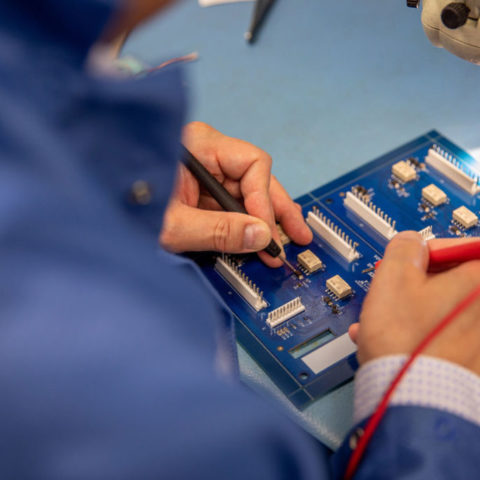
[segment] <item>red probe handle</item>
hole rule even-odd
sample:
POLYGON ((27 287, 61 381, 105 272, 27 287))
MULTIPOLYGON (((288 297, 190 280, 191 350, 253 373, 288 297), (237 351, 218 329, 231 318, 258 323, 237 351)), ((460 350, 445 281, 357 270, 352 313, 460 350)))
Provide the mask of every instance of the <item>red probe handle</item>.
POLYGON ((480 240, 469 242, 464 244, 430 251, 429 259, 429 263, 431 266, 448 263, 461 263, 473 260, 480 259, 480 240))
MULTIPOLYGON (((429 254, 429 268, 435 268, 443 265, 463 263, 463 262, 480 259, 480 240, 477 240, 469 242, 463 244, 430 251, 429 254)), ((375 270, 379 267, 381 260, 380 260, 375 263, 375 270)))

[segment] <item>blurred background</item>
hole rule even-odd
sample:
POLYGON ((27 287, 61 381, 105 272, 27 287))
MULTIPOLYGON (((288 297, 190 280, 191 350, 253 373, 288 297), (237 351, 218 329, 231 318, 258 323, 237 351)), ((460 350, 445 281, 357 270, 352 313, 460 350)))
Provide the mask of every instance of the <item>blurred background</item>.
POLYGON ((197 51, 200 58, 185 67, 191 98, 189 118, 205 121, 225 133, 253 142, 270 153, 274 160, 274 172, 293 196, 298 196, 392 149, 433 128, 437 129, 456 143, 475 154, 480 145, 480 123, 478 91, 480 68, 431 45, 423 33, 419 10, 407 8, 404 0, 344 0, 335 2, 322 0, 276 0, 254 45, 247 44, 243 36, 249 25, 253 2, 244 2, 201 8, 196 0, 181 0, 177 5, 130 36, 123 53, 133 54, 151 65, 159 64, 165 59, 197 51))

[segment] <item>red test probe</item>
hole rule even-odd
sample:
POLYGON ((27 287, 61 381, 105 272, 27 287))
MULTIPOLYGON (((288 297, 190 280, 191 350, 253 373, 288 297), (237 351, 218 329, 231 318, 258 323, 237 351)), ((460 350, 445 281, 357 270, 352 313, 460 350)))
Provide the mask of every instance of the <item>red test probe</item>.
MULTIPOLYGON (((438 270, 445 269, 446 267, 462 263, 468 261, 480 259, 480 239, 457 245, 429 251, 429 270, 438 270)), ((381 259, 375 263, 375 269, 377 269, 381 263, 381 259)))

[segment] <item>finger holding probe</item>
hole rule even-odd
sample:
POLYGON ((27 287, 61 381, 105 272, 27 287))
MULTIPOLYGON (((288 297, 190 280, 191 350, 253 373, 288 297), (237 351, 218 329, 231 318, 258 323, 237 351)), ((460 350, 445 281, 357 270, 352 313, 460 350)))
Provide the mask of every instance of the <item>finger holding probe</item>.
MULTIPOLYGON (((429 272, 437 272, 451 268, 468 261, 476 260, 480 260, 480 238, 468 238, 460 242, 458 239, 433 239, 428 242, 429 250, 429 272)), ((380 260, 375 263, 375 266, 361 271, 364 273, 378 269, 382 261, 380 260)))
MULTIPOLYGON (((248 215, 247 211, 203 165, 195 158, 193 154, 182 145, 182 155, 181 159, 183 163, 202 186, 206 189, 225 211, 234 212, 248 215)), ((279 258, 298 278, 303 278, 303 274, 292 265, 285 257, 280 246, 272 239, 269 244, 264 250, 266 253, 275 258, 279 258)))

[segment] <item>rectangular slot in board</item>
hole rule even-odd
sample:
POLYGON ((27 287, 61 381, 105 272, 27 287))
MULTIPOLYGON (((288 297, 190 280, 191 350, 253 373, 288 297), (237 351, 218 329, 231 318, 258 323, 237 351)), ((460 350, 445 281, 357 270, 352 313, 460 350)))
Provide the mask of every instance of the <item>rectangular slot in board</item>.
POLYGON ((336 338, 329 329, 328 329, 315 336, 309 340, 289 350, 289 353, 296 359, 301 357, 309 353, 313 350, 336 338))

